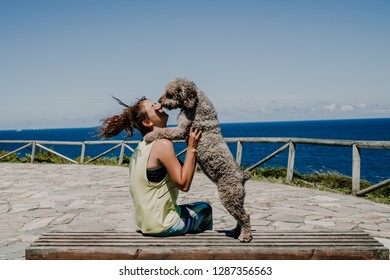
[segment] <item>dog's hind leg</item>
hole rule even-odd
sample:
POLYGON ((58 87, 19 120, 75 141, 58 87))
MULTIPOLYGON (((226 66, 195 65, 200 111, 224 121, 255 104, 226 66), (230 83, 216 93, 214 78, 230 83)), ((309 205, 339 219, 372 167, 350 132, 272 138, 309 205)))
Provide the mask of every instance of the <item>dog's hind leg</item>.
POLYGON ((249 215, 244 208, 245 189, 241 182, 234 182, 230 181, 230 184, 223 183, 218 184, 218 188, 221 201, 223 205, 227 210, 235 219, 237 222, 236 228, 232 230, 233 235, 241 242, 249 242, 252 240, 250 220, 250 216, 249 215))

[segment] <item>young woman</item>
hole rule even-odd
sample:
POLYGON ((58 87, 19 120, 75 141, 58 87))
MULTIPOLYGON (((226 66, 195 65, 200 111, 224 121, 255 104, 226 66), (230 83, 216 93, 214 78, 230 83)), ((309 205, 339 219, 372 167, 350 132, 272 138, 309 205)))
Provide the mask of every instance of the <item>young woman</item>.
MULTIPOLYGON (((176 157, 173 144, 170 140, 162 139, 151 142, 141 141, 134 152, 130 161, 130 192, 132 196, 135 209, 135 220, 139 231, 146 235, 163 236, 180 235, 188 233, 197 233, 212 229, 212 209, 210 205, 204 202, 197 202, 190 204, 176 205, 179 191, 188 192, 194 175, 196 163, 195 157, 196 153, 196 148, 202 133, 196 129, 190 129, 187 151, 183 165, 176 157)), ((128 137, 133 136, 136 128, 143 136, 152 130, 166 127, 168 116, 161 106, 143 97, 130 107, 119 100, 120 104, 126 107, 121 114, 110 117, 104 120, 99 135, 107 138, 115 136, 125 129, 128 137)))

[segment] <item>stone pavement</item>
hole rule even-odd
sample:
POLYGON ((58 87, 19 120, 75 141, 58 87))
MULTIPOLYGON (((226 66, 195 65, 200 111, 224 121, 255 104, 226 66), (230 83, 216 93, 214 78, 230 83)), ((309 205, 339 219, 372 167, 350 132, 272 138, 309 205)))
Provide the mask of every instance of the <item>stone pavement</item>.
MULTIPOLYGON (((133 231, 132 203, 128 188, 128 168, 117 166, 22 164, 0 163, 0 259, 24 259, 24 250, 43 233, 53 231, 133 231)), ((310 189, 301 188, 280 184, 255 181, 246 182, 246 207, 250 213, 253 229, 257 231, 298 230, 346 230, 363 229, 390 249, 390 206, 347 195, 310 189)), ((214 211, 214 230, 230 229, 235 226, 235 221, 226 211, 219 201, 216 187, 201 173, 196 172, 190 192, 180 194, 179 203, 198 201, 210 202, 214 211)))

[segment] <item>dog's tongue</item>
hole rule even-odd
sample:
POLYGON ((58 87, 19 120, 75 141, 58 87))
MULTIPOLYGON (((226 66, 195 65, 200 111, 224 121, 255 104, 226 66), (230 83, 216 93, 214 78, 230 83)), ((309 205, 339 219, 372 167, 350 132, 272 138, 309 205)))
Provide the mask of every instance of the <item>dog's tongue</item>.
POLYGON ((162 106, 158 109, 156 110, 160 113, 163 113, 164 112, 164 108, 162 106))

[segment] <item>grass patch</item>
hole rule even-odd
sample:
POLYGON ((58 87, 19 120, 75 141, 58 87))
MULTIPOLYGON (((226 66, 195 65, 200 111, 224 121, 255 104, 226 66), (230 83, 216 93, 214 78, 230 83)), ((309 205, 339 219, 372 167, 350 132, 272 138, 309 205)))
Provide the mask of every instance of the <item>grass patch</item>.
MULTIPOLYGON (((297 186, 341 193, 348 194, 352 194, 352 178, 349 177, 334 171, 327 172, 316 172, 308 174, 300 174, 294 171, 293 179, 291 185, 297 186)), ((257 168, 252 171, 252 179, 264 181, 281 183, 286 184, 287 168, 279 168, 271 167, 269 168, 257 168)), ((363 198, 382 203, 390 204, 390 186, 386 187, 367 194, 363 198)), ((371 186, 372 184, 366 181, 362 180, 360 186, 361 191, 371 186)))
MULTIPOLYGON (((34 159, 34 163, 62 164, 74 164, 67 160, 60 157, 56 155, 42 149, 37 149, 34 159)), ((21 157, 15 154, 12 154, 0 160, 0 162, 21 163, 31 163, 31 155, 26 153, 24 157, 21 157)), ((119 159, 116 157, 106 158, 108 157, 103 157, 95 160, 87 164, 94 165, 118 165, 119 159)), ((128 165, 131 158, 125 155, 123 158, 123 162, 122 165, 128 165)), ((8 152, 1 150, 0 153, 0 157, 7 154, 8 152)), ((84 162, 86 162, 92 158, 88 156, 84 158, 84 162)), ((78 157, 74 160, 80 163, 80 157, 78 157)))

